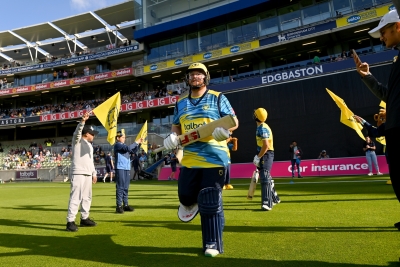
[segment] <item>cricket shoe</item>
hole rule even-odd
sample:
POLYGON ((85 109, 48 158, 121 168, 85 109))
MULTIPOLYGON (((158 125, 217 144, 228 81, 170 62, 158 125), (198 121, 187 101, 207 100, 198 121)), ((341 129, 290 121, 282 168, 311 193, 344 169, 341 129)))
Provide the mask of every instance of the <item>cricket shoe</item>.
POLYGON ((207 257, 217 257, 215 256, 219 255, 219 251, 215 249, 207 248, 205 251, 204 255, 207 257))
POLYGON ((400 222, 398 222, 394 224, 394 227, 399 229, 400 231, 400 222))
POLYGON ((97 225, 97 223, 93 221, 93 220, 88 217, 88 218, 85 219, 81 218, 80 222, 80 226, 83 227, 93 227, 97 225))
POLYGON ((390 181, 389 179, 386 183, 386 184, 391 185, 392 185, 391 179, 390 181))
POLYGON ((128 205, 125 205, 123 208, 124 211, 133 212, 134 210, 134 208, 128 205))
POLYGON ((121 206, 117 206, 116 209, 116 213, 120 213, 120 214, 124 213, 124 208, 121 206))
POLYGON ((269 211, 273 209, 271 208, 267 205, 262 205, 262 210, 265 211, 269 211))
POLYGON ((76 226, 75 222, 67 222, 66 229, 66 231, 72 232, 76 232, 78 231, 78 227, 76 226))
POLYGON ((374 174, 371 172, 367 174, 369 175, 367 176, 372 176, 374 174))
POLYGON ((226 189, 231 190, 234 188, 231 184, 227 184, 226 187, 226 189))
POLYGON ((195 218, 198 213, 198 204, 196 203, 190 206, 184 206, 184 205, 180 203, 178 210, 178 218, 183 222, 189 222, 195 218))

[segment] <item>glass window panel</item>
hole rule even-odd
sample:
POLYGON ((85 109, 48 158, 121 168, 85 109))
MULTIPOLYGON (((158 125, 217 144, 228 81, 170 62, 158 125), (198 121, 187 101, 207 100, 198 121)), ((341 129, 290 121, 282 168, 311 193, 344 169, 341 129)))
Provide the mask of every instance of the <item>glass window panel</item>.
POLYGON ((253 17, 249 18, 242 20, 242 26, 243 40, 240 41, 250 41, 258 37, 257 26, 257 19, 256 17, 253 17))
POLYGON ((303 23, 304 25, 324 20, 330 17, 329 2, 325 2, 320 4, 308 7, 303 9, 303 23))
POLYGON ((29 84, 35 84, 36 82, 36 75, 34 75, 30 77, 32 78, 31 79, 29 84))
POLYGON ((212 29, 208 29, 200 32, 200 45, 201 51, 207 51, 212 50, 212 29))
POLYGON ((334 10, 336 13, 337 14, 341 13, 342 14, 350 13, 352 10, 350 5, 350 1, 348 0, 332 0, 334 10))
POLYGON ((369 7, 373 6, 373 4, 372 0, 352 0, 353 4, 353 9, 355 10, 359 10, 369 7))
MULTIPOLYGON (((40 74, 36 76, 36 83, 42 83, 42 75, 40 74)), ((46 76, 46 74, 43 74, 43 76, 46 76)))
POLYGON ((243 38, 242 35, 241 21, 238 21, 228 24, 228 32, 227 30, 228 36, 228 43, 230 44, 237 43, 243 38))
POLYGON ((263 36, 278 32, 279 30, 279 22, 278 17, 273 17, 271 18, 265 19, 260 21, 259 25, 260 29, 260 36, 263 36))
POLYGON ((158 43, 151 43, 149 46, 149 52, 147 56, 147 60, 150 62, 158 61, 160 57, 159 51, 159 47, 158 43))
POLYGON ((183 36, 179 37, 173 38, 171 40, 170 51, 171 57, 178 57, 183 55, 184 49, 184 41, 183 36))
POLYGON ((211 37, 212 41, 213 49, 218 49, 218 48, 226 46, 227 44, 226 28, 225 25, 222 25, 211 29, 212 32, 211 37))
POLYGON ((159 42, 159 46, 160 60, 163 60, 171 57, 171 52, 170 39, 162 41, 159 42))
POLYGON ((301 26, 301 21, 300 19, 301 15, 299 10, 299 6, 296 4, 286 7, 282 8, 278 10, 278 14, 280 15, 281 26, 281 30, 285 30, 295 28, 301 26))
POLYGON ((187 35, 186 46, 187 44, 187 54, 197 54, 195 53, 199 52, 199 45, 198 34, 196 31, 195 33, 191 33, 187 35))

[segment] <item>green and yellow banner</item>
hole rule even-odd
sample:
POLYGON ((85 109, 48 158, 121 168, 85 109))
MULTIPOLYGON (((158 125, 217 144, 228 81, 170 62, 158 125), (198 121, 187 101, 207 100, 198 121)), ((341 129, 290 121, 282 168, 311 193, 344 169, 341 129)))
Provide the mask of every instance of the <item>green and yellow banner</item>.
POLYGON ((394 5, 387 5, 378 8, 374 8, 360 12, 359 12, 355 14, 345 16, 336 20, 337 29, 338 28, 343 27, 354 24, 360 22, 377 18, 381 17, 391 10, 395 8, 394 5))

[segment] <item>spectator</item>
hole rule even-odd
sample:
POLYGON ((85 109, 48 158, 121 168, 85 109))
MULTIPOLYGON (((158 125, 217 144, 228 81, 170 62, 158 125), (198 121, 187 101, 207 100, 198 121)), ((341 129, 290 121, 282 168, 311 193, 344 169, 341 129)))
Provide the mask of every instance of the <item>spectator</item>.
POLYGON ((315 57, 313 59, 313 63, 316 64, 320 64, 320 59, 316 54, 315 57))
POLYGON ((90 72, 90 70, 88 66, 85 66, 84 71, 83 69, 84 75, 84 76, 88 76, 90 72))
POLYGON ((336 59, 336 61, 341 61, 344 59, 340 56, 342 55, 338 55, 336 59))
POLYGON ((368 176, 372 176, 373 175, 372 170, 372 164, 373 164, 377 173, 377 175, 382 175, 382 174, 379 170, 379 168, 376 155, 375 152, 376 148, 375 144, 368 135, 367 137, 366 135, 364 145, 363 144, 363 149, 366 154, 367 161, 369 170, 368 176))
POLYGON ((67 70, 64 70, 63 73, 63 79, 67 79, 68 78, 68 74, 67 70))
POLYGON ((295 169, 294 167, 296 163, 296 165, 298 174, 298 178, 303 178, 301 175, 301 170, 300 166, 301 162, 301 158, 303 154, 303 152, 299 146, 297 146, 297 142, 295 141, 293 141, 291 145, 290 143, 289 151, 291 156, 290 156, 292 168, 292 178, 294 177, 295 169))
POLYGON ((318 157, 318 159, 325 159, 329 158, 329 154, 328 156, 326 150, 322 150, 318 157))

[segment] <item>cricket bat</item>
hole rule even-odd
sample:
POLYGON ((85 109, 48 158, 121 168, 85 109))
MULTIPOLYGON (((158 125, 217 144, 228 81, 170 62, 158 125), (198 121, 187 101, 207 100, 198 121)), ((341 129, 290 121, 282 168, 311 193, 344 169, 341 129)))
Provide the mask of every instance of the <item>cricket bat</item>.
MULTIPOLYGON (((200 127, 196 129, 180 135, 178 136, 180 145, 183 147, 198 141, 204 138, 211 136, 216 127, 221 127, 227 129, 229 129, 236 126, 236 123, 232 114, 211 122, 200 127)), ((176 155, 180 163, 183 156, 183 150, 179 149, 176 155)), ((155 150, 151 153, 157 153, 166 149, 163 147, 161 147, 155 150)))
POLYGON ((257 168, 253 173, 253 177, 252 175, 251 180, 248 192, 247 198, 248 200, 252 200, 255 192, 259 176, 259 172, 257 168))

